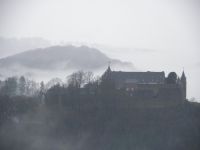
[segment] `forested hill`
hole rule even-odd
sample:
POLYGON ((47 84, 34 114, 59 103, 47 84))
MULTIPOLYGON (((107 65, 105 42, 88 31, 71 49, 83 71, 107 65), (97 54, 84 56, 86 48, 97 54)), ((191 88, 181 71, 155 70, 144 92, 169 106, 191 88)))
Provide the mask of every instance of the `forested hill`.
POLYGON ((91 70, 98 69, 107 65, 110 60, 114 66, 115 65, 132 68, 133 70, 133 66, 131 63, 127 62, 123 62, 119 60, 110 58, 101 52, 97 49, 92 48, 85 46, 78 47, 72 46, 52 46, 54 47, 50 47, 41 49, 36 49, 17 54, 12 56, 1 59, 0 60, 0 69, 4 68, 8 69, 11 68, 20 67, 30 69, 51 70, 55 70, 76 69, 82 69, 86 70, 90 69, 91 70))
MULTIPOLYGON (((64 150, 68 149, 73 150, 123 150, 130 150, 134 149, 143 150, 200 150, 200 145, 199 141, 200 137, 200 104, 188 102, 183 105, 173 107, 151 108, 118 109, 108 109, 105 107, 101 107, 101 109, 97 107, 90 108, 83 110, 79 108, 77 102, 77 107, 60 107, 56 104, 54 109, 42 106, 38 107, 34 101, 34 99, 25 99, 19 98, 12 101, 12 99, 7 99, 7 102, 11 104, 14 102, 15 112, 13 115, 11 109, 7 114, 1 113, 0 140, 0 149, 5 150, 64 150), (10 118, 5 119, 5 115, 10 115, 10 118), (2 122, 3 117, 6 121, 2 122)), ((106 106, 109 103, 105 103, 106 106)))
POLYGON ((42 81, 39 87, 35 87, 36 83, 23 77, 18 79, 14 77, 0 82, 0 150, 93 150, 130 150, 134 149, 143 150, 199 150, 200 146, 199 140, 200 138, 200 104, 189 102, 184 99, 171 98, 165 95, 159 99, 153 98, 148 95, 144 98, 145 92, 136 97, 127 93, 129 91, 116 89, 112 81, 104 78, 98 79, 93 79, 91 73, 79 71, 74 73, 69 77, 67 85, 55 81, 48 89, 42 81), (166 104, 170 101, 170 105, 166 104))

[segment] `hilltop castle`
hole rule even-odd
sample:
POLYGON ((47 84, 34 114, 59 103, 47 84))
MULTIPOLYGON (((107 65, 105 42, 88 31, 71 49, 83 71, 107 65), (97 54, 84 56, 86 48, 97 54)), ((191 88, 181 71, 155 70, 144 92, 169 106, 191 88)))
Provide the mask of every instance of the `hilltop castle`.
POLYGON ((173 101, 177 101, 178 103, 183 102, 186 100, 186 77, 184 71, 182 73, 181 77, 179 78, 175 72, 171 72, 166 78, 164 72, 149 72, 151 71, 143 72, 132 72, 112 71, 109 65, 107 69, 105 72, 102 77, 103 78, 112 81, 114 84, 116 89, 126 91, 129 96, 131 96, 136 99, 138 98, 142 99, 160 99, 168 101, 172 100, 173 101))

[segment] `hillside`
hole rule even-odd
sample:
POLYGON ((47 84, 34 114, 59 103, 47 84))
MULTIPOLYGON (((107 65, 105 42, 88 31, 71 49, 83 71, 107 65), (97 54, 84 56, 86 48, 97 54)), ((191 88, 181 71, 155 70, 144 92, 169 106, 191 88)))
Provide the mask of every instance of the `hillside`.
MULTIPOLYGON (((144 91, 134 95, 130 95, 128 91, 124 90, 115 89, 111 81, 103 82, 91 82, 83 87, 77 86, 78 82, 68 80, 67 86, 54 85, 50 88, 42 95, 37 92, 31 96, 24 95, 26 90, 22 88, 22 84, 18 84, 16 89, 21 89, 19 93, 14 95, 17 90, 13 91, 13 84, 5 84, 0 91, 0 149, 5 150, 94 150, 130 150, 134 149, 143 150, 199 150, 200 146, 199 142, 200 136, 200 104, 189 102, 173 95, 179 92, 173 89, 164 91, 160 94, 164 97, 150 95, 144 91)), ((38 90, 43 91, 39 87, 38 90)))
MULTIPOLYGON (((26 105, 27 112, 19 113, 11 122, 6 122, 0 126, 0 148, 6 150, 28 150, 26 149, 35 150, 41 149, 48 150, 63 150, 67 149, 74 150, 123 150, 129 150, 133 149, 144 150, 192 150, 199 150, 200 146, 199 142, 200 136, 200 122, 199 118, 200 112, 200 108, 199 104, 185 103, 187 104, 174 107, 129 109, 98 109, 94 108, 80 111, 79 109, 64 109, 46 110, 45 107, 40 108, 40 111, 30 113, 30 110, 34 110, 31 105, 26 105)), ((16 99, 14 102, 17 103, 16 99)))
POLYGON ((132 64, 128 62, 123 62, 119 60, 110 58, 103 53, 98 50, 99 49, 90 48, 86 46, 77 47, 73 46, 52 46, 54 47, 50 47, 41 49, 36 49, 28 51, 0 59, 0 64, 1 74, 10 72, 10 74, 14 74, 18 72, 23 73, 21 72, 25 72, 24 74, 28 72, 32 72, 37 75, 40 71, 44 72, 45 71, 55 72, 57 71, 76 70, 80 69, 83 70, 87 70, 94 71, 106 67, 109 61, 113 62, 112 63, 112 66, 117 66, 123 68, 127 68, 132 69, 134 68, 132 64))

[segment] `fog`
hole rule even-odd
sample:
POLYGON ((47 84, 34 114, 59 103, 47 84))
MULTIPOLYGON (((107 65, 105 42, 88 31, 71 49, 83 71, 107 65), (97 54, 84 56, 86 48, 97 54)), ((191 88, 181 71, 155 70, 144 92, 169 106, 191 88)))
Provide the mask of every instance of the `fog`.
MULTIPOLYGON (((200 32, 199 28, 200 24, 200 2, 197 0, 154 0, 150 1, 146 0, 103 0, 99 1, 95 0, 0 0, 0 36, 8 38, 39 37, 50 40, 52 44, 74 43, 90 45, 97 47, 109 56, 125 61, 131 61, 139 70, 164 71, 168 72, 175 71, 180 75, 183 69, 185 70, 188 82, 188 98, 195 97, 200 100, 198 89, 200 70, 199 64, 200 32)), ((13 48, 12 52, 15 53, 17 50, 13 48)))
POLYGON ((41 38, 19 38, 21 39, 13 38, 6 38, 0 37, 0 58, 6 57, 14 54, 29 50, 38 48, 42 48, 50 46, 52 44, 49 41, 41 38))

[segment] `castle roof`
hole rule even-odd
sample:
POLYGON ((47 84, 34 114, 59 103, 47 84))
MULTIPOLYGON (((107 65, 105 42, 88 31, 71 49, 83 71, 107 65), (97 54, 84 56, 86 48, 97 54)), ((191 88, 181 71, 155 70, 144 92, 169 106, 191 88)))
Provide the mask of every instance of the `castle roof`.
POLYGON ((112 79, 117 83, 120 84, 124 83, 128 83, 145 84, 160 84, 164 83, 165 79, 165 73, 163 72, 149 72, 151 71, 145 72, 126 72, 116 71, 112 71, 111 74, 112 79))

